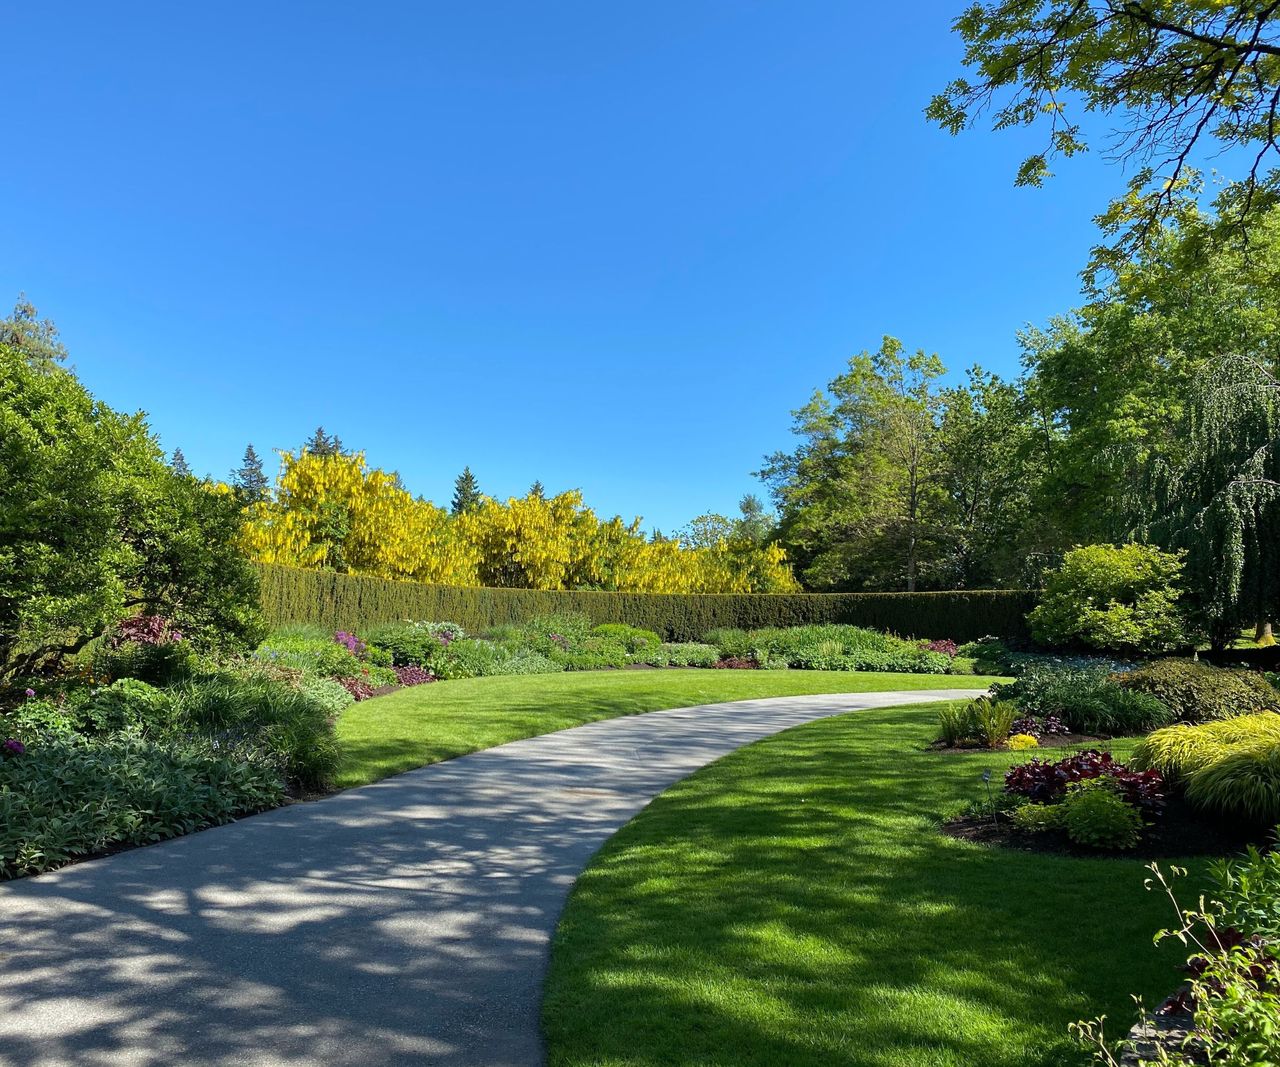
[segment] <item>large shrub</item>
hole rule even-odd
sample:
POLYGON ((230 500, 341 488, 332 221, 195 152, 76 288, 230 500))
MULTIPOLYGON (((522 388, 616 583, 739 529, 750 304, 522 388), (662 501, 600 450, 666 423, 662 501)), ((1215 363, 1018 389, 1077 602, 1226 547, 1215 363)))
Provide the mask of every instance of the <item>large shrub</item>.
POLYGON ((1128 690, 1151 695, 1169 708, 1175 720, 1197 723, 1259 711, 1280 705, 1280 695, 1260 672, 1213 667, 1193 660, 1165 659, 1156 661, 1140 669, 1116 675, 1115 683, 1128 690))
POLYGON ((47 870, 113 846, 145 843, 194 831, 282 803, 285 792, 277 768, 249 752, 233 752, 202 739, 170 745, 126 733, 103 738, 77 736, 45 737, 19 754, 0 755, 0 877, 13 877, 47 870))
POLYGON ((71 372, 45 361, 32 361, 20 350, 0 343, 0 560, 0 674, 32 672, 45 662, 70 654, 136 609, 173 618, 189 637, 203 643, 246 644, 260 636, 257 576, 234 545, 242 522, 235 499, 169 467, 141 415, 124 415, 93 399, 71 372))
POLYGON ((1079 645, 1105 651, 1151 654, 1184 647, 1190 639, 1189 623, 1182 599, 1182 556, 1142 544, 1093 545, 1068 551, 1061 566, 1047 574, 1039 605, 1027 615, 1033 636, 1041 643, 1054 646, 1079 645))
POLYGON ((1136 745, 1131 762, 1136 766, 1156 769, 1169 781, 1184 781, 1192 772, 1222 756, 1232 748, 1265 746, 1280 742, 1280 715, 1270 710, 1197 725, 1179 724, 1154 731, 1136 745))
POLYGON ((1175 718, 1169 708, 1153 695, 1124 689, 1116 681, 1126 675, 1116 670, 1128 666, 1120 661, 1080 658, 1054 660, 1041 657, 1037 662, 1026 664, 1013 682, 998 685, 995 690, 999 697, 1016 700, 1026 715, 1038 717, 1056 716, 1072 733, 1134 735, 1167 724, 1175 718))

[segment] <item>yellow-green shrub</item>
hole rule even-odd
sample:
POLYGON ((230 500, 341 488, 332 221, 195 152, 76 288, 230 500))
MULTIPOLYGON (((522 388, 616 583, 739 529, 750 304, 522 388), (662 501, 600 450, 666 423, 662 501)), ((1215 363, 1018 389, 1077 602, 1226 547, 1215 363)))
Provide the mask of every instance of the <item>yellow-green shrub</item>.
POLYGON ((1223 754, 1203 764, 1187 776, 1187 799, 1195 805, 1228 816, 1234 816, 1258 823, 1274 823, 1280 819, 1280 737, 1269 741, 1229 749, 1223 754))
POLYGON ((1170 782, 1182 780, 1196 770, 1220 759, 1235 748, 1280 741, 1280 715, 1266 711, 1194 726, 1181 724, 1154 731, 1136 745, 1130 764, 1139 769, 1156 769, 1170 782))

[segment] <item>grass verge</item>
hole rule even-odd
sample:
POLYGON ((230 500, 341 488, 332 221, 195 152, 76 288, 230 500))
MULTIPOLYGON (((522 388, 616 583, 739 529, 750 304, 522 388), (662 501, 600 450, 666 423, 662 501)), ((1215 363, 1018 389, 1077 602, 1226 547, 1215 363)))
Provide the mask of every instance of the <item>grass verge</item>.
POLYGON ((508 742, 612 717, 678 707, 771 696, 949 688, 986 689, 995 679, 982 676, 800 671, 662 670, 652 671, 579 672, 457 680, 413 687, 351 706, 340 718, 337 731, 344 755, 335 780, 340 789, 365 784, 396 773, 508 742))
MULTIPOLYGON (((983 791, 981 773, 990 768, 995 787, 1006 765, 1027 759, 1028 753, 945 754, 923 750, 935 734, 937 704, 855 713, 806 725, 744 748, 672 787, 614 837, 581 877, 560 923, 543 1004, 552 1067, 1058 1067, 1087 1061, 1067 1039, 1068 1022, 1106 1012, 1118 1037, 1133 1019, 1132 992, 1154 1003, 1178 984, 1176 950, 1152 946, 1153 932, 1170 921, 1167 902, 1143 889, 1144 868, 1137 859, 1082 859, 993 849, 952 840, 936 832, 937 821, 983 791)), ((1131 743, 1110 746, 1120 756, 1131 743)))

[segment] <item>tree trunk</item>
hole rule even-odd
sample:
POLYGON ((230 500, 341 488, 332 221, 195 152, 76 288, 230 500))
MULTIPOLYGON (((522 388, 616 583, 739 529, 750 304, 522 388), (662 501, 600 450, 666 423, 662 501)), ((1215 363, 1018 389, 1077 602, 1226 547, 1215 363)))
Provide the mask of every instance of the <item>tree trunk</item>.
POLYGON ((1269 618, 1259 617, 1256 624, 1255 635, 1255 642, 1261 644, 1269 644, 1273 643, 1272 623, 1269 618))

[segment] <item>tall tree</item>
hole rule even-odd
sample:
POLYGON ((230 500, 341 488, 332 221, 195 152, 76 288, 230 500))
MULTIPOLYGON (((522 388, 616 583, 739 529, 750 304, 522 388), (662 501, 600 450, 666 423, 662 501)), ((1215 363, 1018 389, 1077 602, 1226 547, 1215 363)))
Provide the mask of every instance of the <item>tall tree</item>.
POLYGON ((528 496, 537 499, 545 499, 545 490, 543 484, 540 480, 535 480, 528 492, 528 496))
POLYGON ((466 466, 463 471, 455 480, 454 491, 451 504, 451 513, 457 515, 472 510, 482 502, 484 496, 480 491, 478 482, 470 467, 466 466))
POLYGON ((172 454, 170 464, 175 474, 184 477, 193 477, 192 472, 181 449, 175 448, 172 454))
POLYGON ((59 337, 59 331, 51 319, 40 320, 36 307, 26 298, 25 293, 20 293, 12 313, 8 318, 0 319, 0 344, 23 354, 33 367, 48 367, 67 360, 67 350, 59 337))
POLYGON ((302 446, 304 451, 320 456, 339 456, 347 454, 341 440, 336 434, 332 435, 327 434, 323 426, 318 426, 312 435, 302 446))
POLYGON ((847 370, 793 414, 793 430, 803 441, 794 452, 772 454, 759 474, 769 486, 781 514, 779 540, 804 569, 806 581, 818 588, 903 588, 914 591, 938 556, 936 515, 945 498, 940 485, 938 425, 942 399, 936 383, 944 369, 938 357, 921 351, 908 355, 899 340, 886 336, 879 351, 852 357, 847 370))
POLYGON ((1077 113, 1098 113, 1112 118, 1111 154, 1141 163, 1131 181, 1128 200, 1141 206, 1131 238, 1143 239, 1172 207, 1195 150, 1243 149, 1250 164, 1236 220, 1248 221, 1255 208, 1272 203, 1276 186, 1274 166, 1280 130, 1280 8, 1271 0, 1001 0, 971 5, 953 24, 966 46, 964 62, 975 74, 954 80, 928 105, 927 116, 954 134, 970 126, 982 113, 991 112, 994 129, 1038 125, 1046 130, 1045 146, 1022 162, 1016 183, 1039 186, 1049 174, 1053 157, 1071 157, 1089 145, 1077 113))
POLYGON ((252 443, 248 443, 240 467, 232 472, 232 483, 240 498, 246 504, 255 504, 268 499, 270 492, 270 484, 264 471, 263 464, 252 443))

